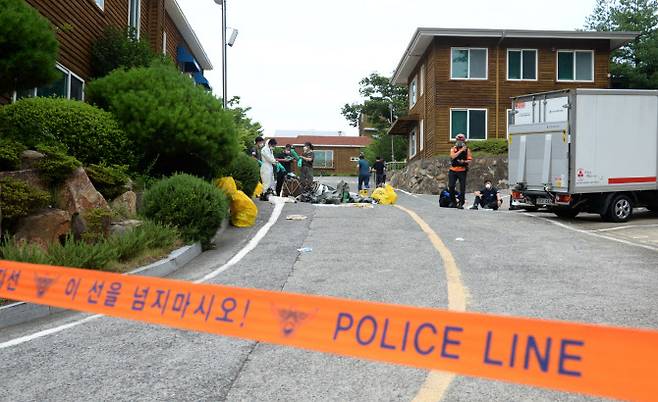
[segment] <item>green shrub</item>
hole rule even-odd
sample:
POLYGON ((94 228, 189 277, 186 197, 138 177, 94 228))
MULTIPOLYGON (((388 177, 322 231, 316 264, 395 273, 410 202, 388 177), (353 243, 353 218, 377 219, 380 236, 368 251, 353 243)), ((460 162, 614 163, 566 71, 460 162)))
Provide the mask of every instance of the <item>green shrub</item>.
POLYGON ((96 242, 100 241, 106 237, 111 223, 113 214, 111 210, 104 208, 93 208, 84 212, 84 216, 83 217, 87 227, 87 231, 83 235, 83 239, 88 242, 96 242))
POLYGON ((231 176, 235 179, 236 183, 240 183, 241 190, 251 197, 260 179, 260 170, 258 162, 253 158, 243 153, 239 153, 227 167, 221 170, 219 176, 231 176))
POLYGON ((99 38, 92 44, 91 55, 92 76, 95 78, 103 77, 118 68, 123 68, 144 67, 149 66, 156 56, 147 41, 138 39, 136 30, 132 27, 125 29, 121 29, 114 27, 107 27, 100 38, 99 38))
POLYGON ((3 259, 23 262, 92 269, 103 269, 108 267, 110 263, 117 260, 117 250, 108 242, 90 243, 74 240, 73 236, 67 236, 66 240, 62 243, 56 242, 49 245, 45 251, 37 246, 12 239, 6 241, 0 245, 0 253, 3 259))
POLYGON ((109 241, 117 251, 117 258, 121 263, 136 257, 141 253, 148 249, 157 249, 168 248, 174 245, 178 240, 180 236, 178 230, 173 227, 150 222, 144 222, 143 224, 124 234, 112 236, 109 241))
POLYGON ((220 167, 227 165, 239 151, 233 113, 223 109, 220 101, 170 65, 157 63, 147 68, 135 68, 127 71, 119 69, 102 78, 89 83, 86 94, 89 101, 114 114, 123 129, 134 144, 139 156, 137 167, 138 172, 151 174, 156 176, 182 172, 210 179, 217 174, 220 167))
POLYGON ((25 146, 15 141, 8 139, 0 139, 0 171, 15 170, 20 169, 21 153, 26 150, 25 146))
POLYGON ((0 209, 2 213, 2 218, 11 220, 28 215, 32 211, 46 207, 50 201, 50 194, 41 190, 31 187, 27 182, 8 177, 0 178, 0 209))
POLYGON ((508 152, 508 141, 505 139, 489 139, 491 140, 477 141, 469 141, 468 145, 472 152, 476 152, 481 154, 490 155, 506 155, 508 152))
POLYGON ((14 239, 8 239, 0 243, 0 259, 31 263, 95 269, 105 269, 112 268, 115 261, 124 262, 139 256, 149 250, 158 250, 174 246, 178 240, 178 231, 170 226, 159 225, 151 222, 145 222, 144 224, 122 235, 117 235, 92 243, 85 241, 75 241, 72 236, 68 236, 62 244, 58 242, 50 244, 45 250, 39 246, 14 239))
POLYGON ((32 149, 41 144, 52 144, 65 146, 68 150, 69 154, 75 157, 86 165, 102 163, 111 164, 129 164, 133 160, 131 154, 131 146, 125 134, 121 130, 111 114, 82 102, 57 98, 28 98, 22 99, 11 105, 0 108, 0 130, 5 138, 10 138, 32 149))
POLYGON ((21 262, 47 265, 51 263, 51 260, 46 251, 39 246, 32 244, 23 242, 19 242, 14 239, 6 239, 0 243, 0 258, 6 260, 21 262))
POLYGON ((74 157, 67 155, 64 149, 58 146, 39 145, 35 148, 46 156, 38 162, 38 168, 41 176, 52 185, 55 185, 60 183, 67 179, 75 170, 81 166, 81 163, 74 157))
POLYGON ((160 181, 151 186, 143 195, 143 214, 153 221, 178 227, 185 241, 201 241, 203 245, 207 247, 222 221, 227 216, 228 206, 228 200, 225 194, 214 186, 202 179, 185 174, 179 174, 160 181))
POLYGON ((58 43, 54 32, 48 20, 40 15, 38 11, 23 0, 0 0, 0 56, 0 94, 10 93, 14 90, 26 89, 48 84, 56 78, 55 70, 58 48, 58 43))
POLYGON ((104 164, 93 164, 84 169, 96 189, 109 201, 114 199, 125 192, 125 186, 129 179, 127 172, 128 168, 126 165, 114 165, 108 166, 104 164))

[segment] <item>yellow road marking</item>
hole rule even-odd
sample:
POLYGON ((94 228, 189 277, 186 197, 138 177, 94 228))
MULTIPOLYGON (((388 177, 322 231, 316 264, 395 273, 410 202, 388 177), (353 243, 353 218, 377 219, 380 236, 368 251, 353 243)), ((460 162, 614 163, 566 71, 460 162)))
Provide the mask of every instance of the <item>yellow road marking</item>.
MULTIPOLYGON (((442 258, 447 281, 448 295, 448 309, 455 311, 466 311, 468 289, 462 284, 460 271, 451 252, 432 228, 421 218, 413 211, 398 205, 394 206, 405 212, 419 225, 421 229, 428 237, 431 242, 442 258)), ((413 401, 418 402, 441 401, 444 396, 455 376, 454 374, 440 371, 430 371, 413 401)))

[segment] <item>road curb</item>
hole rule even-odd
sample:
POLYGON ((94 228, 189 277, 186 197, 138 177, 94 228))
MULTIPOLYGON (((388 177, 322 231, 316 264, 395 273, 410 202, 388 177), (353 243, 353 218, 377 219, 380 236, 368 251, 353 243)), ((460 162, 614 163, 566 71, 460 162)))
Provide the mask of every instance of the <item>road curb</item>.
MULTIPOLYGON (((137 275, 155 277, 163 277, 169 275, 189 262, 201 254, 202 250, 200 243, 185 246, 171 252, 168 257, 156 262, 136 269, 127 273, 129 275, 137 275)), ((48 306, 22 302, 17 302, 6 306, 0 307, 0 329, 28 322, 37 319, 46 317, 67 310, 48 306)), ((223 226, 218 233, 218 237, 225 231, 225 225, 221 225, 223 226)))

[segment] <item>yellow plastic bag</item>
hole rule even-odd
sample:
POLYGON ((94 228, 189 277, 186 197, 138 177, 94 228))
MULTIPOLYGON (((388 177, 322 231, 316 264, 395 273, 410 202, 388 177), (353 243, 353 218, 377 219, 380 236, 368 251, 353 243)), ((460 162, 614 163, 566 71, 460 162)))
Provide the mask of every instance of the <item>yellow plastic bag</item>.
POLYGON ((363 189, 359 191, 359 196, 364 197, 368 197, 368 191, 367 189, 363 189))
POLYGON ((221 178, 220 178, 215 181, 215 185, 220 189, 224 190, 224 191, 229 198, 232 197, 237 190, 237 186, 233 178, 231 177, 223 177, 221 178))
POLYGON ((390 205, 394 204, 397 200, 397 195, 394 190, 391 186, 387 184, 385 188, 377 188, 373 193, 371 197, 377 202, 382 205, 390 205))
POLYGON ((231 210, 231 222, 233 226, 244 228, 254 226, 258 212, 257 207, 251 198, 241 191, 236 191, 233 195, 230 208, 231 210))
POLYGON ((263 186, 261 182, 258 182, 258 183, 252 195, 252 197, 260 197, 262 194, 263 190, 263 186))

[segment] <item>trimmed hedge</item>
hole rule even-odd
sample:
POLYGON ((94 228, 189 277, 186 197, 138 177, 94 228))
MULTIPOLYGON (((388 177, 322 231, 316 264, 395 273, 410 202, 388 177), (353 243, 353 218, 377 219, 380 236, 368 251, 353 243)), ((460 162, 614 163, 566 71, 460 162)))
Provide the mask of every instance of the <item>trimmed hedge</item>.
POLYGON ((22 152, 26 150, 25 146, 15 141, 8 139, 0 139, 0 171, 4 171, 17 170, 20 168, 20 157, 22 152))
POLYGON ((252 157, 241 152, 226 168, 222 169, 219 175, 221 177, 232 176, 238 185, 238 189, 250 196, 252 195, 260 179, 260 168, 258 162, 252 157))
POLYGON ((106 28, 100 38, 92 44, 91 55, 92 77, 97 78, 105 76, 117 68, 123 68, 144 67, 149 65, 157 56, 151 49, 150 45, 146 39, 141 40, 137 38, 137 32, 132 26, 125 29, 121 29, 111 26, 106 28))
POLYGON ((20 217, 27 216, 30 212, 47 206, 51 200, 50 194, 41 190, 34 188, 24 181, 8 177, 0 178, 0 208, 2 212, 2 219, 12 220, 20 217))
POLYGON ((179 174, 159 181, 151 186, 144 194, 142 212, 147 218, 159 223, 176 226, 180 230, 184 240, 189 241, 201 241, 203 246, 207 248, 212 238, 228 213, 229 201, 224 192, 202 179, 186 174, 179 174))
POLYGON ((220 100, 197 85, 188 77, 182 74, 174 67, 167 64, 156 63, 150 67, 126 70, 118 69, 103 78, 90 82, 86 92, 88 100, 114 115, 139 152, 137 171, 155 176, 183 172, 210 179, 217 176, 220 168, 228 164, 239 153, 239 147, 233 113, 223 109, 220 100))
POLYGON ((75 157, 69 156, 61 146, 37 145, 36 150, 46 156, 38 162, 38 168, 41 175, 50 185, 56 185, 64 181, 78 168, 83 165, 75 157))
POLYGON ((83 102, 58 98, 28 98, 0 108, 0 131, 4 137, 18 142, 32 149, 41 144, 64 145, 70 154, 85 164, 128 164, 132 161, 131 146, 125 134, 119 127, 111 114, 83 102))
POLYGON ((32 88, 50 83, 57 78, 55 67, 58 51, 58 42, 51 23, 34 8, 24 0, 0 0, 0 93, 6 94, 16 90, 32 88))
POLYGON ((468 147, 472 150, 470 151, 488 155, 506 155, 508 152, 508 141, 505 139, 489 139, 491 140, 477 141, 468 141, 468 147))
POLYGON ((122 194, 126 191, 125 186, 129 179, 127 172, 127 166, 115 165, 109 166, 102 164, 98 165, 91 165, 85 168, 86 173, 96 189, 109 201, 113 200, 122 194))

